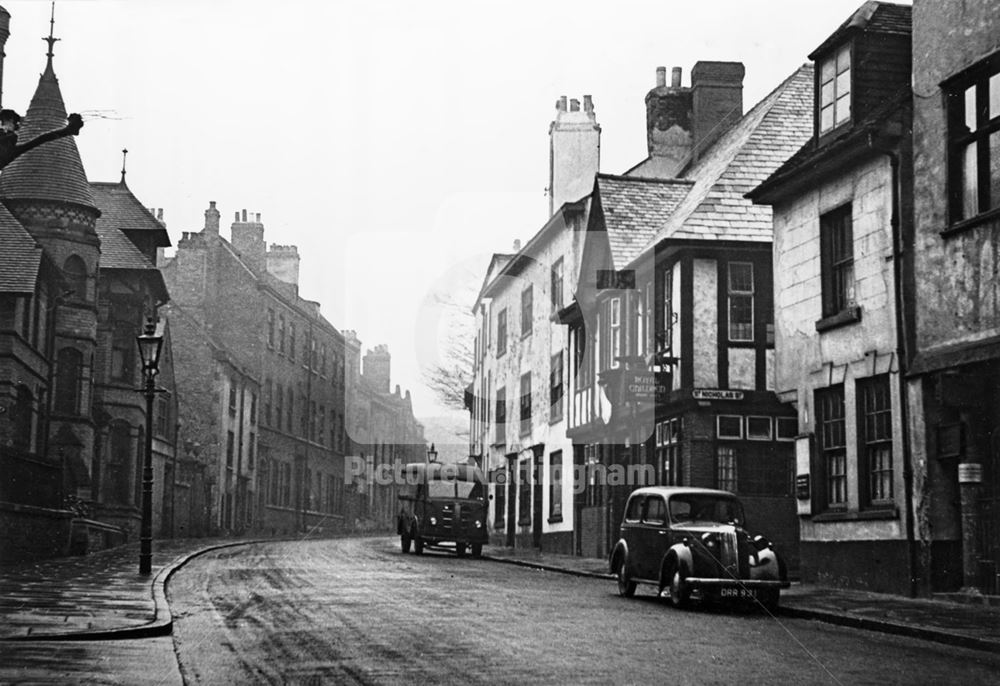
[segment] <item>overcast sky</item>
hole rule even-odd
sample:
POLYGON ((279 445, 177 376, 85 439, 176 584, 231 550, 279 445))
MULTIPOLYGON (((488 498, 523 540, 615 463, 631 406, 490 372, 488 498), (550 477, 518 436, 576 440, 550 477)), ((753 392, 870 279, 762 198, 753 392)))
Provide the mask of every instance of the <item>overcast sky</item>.
MULTIPOLYGON (((324 315, 339 329, 356 329, 365 348, 387 342, 393 355, 392 382, 412 391, 417 416, 441 413, 422 383, 420 366, 433 362, 443 336, 430 303, 434 291, 461 292, 464 283, 478 284, 493 252, 509 251, 514 239, 528 240, 547 219, 548 130, 557 97, 592 94, 601 131, 602 172, 621 173, 645 156, 644 95, 654 85, 656 66, 682 66, 685 86, 697 60, 736 60, 745 63, 744 106, 748 109, 782 81, 863 2, 855 0, 592 2, 446 2, 433 0, 380 2, 218 0, 59 0, 56 9, 54 65, 68 110, 82 112, 86 124, 77 141, 90 181, 118 181, 122 148, 128 148, 127 184, 146 206, 162 208, 174 244, 184 231, 200 231, 209 200, 217 201, 225 235, 236 211, 261 212, 268 243, 297 245, 302 256, 300 295, 321 303, 324 315)), ((12 17, 3 72, 3 106, 24 113, 44 67, 50 3, 0 0, 12 17)))

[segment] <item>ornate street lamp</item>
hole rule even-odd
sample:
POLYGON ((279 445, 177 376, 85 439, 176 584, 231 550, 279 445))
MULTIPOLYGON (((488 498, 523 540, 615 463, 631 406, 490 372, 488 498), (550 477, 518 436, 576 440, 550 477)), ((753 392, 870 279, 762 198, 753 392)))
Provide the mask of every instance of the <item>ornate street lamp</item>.
POLYGON ((433 442, 430 447, 427 451, 427 460, 429 463, 433 463, 437 461, 438 453, 433 442))
POLYGON ((142 489, 139 572, 142 576, 151 574, 152 502, 153 470, 152 471, 153 403, 157 391, 155 383, 163 341, 162 326, 153 317, 149 317, 142 334, 136 337, 141 361, 144 385, 140 390, 146 397, 146 418, 145 449, 142 478, 142 489))

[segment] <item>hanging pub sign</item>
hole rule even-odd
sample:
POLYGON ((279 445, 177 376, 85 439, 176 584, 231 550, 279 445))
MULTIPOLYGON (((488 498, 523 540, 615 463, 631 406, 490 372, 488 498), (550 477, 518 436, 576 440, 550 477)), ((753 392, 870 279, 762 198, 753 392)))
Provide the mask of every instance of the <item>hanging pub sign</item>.
POLYGON ((642 402, 654 402, 658 399, 666 396, 668 390, 665 375, 644 371, 626 371, 624 375, 624 395, 625 401, 642 402))

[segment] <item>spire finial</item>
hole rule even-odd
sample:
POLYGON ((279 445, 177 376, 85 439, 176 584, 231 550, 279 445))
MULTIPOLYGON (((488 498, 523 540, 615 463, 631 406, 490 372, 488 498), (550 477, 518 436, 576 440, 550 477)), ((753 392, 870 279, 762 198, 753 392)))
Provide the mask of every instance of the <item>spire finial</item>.
POLYGON ((51 66, 51 63, 54 56, 54 43, 62 39, 54 38, 54 16, 55 0, 53 0, 51 8, 50 27, 50 33, 48 37, 42 38, 48 43, 49 49, 47 54, 49 66, 51 66))
POLYGON ((125 185, 126 167, 126 157, 128 153, 127 147, 122 149, 123 159, 123 164, 121 172, 121 184, 125 185))

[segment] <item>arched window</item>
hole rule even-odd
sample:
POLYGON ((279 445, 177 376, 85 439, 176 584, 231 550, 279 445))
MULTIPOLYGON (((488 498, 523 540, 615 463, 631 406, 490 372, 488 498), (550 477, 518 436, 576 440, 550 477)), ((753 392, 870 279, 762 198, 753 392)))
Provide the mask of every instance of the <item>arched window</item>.
POLYGON ((63 268, 63 273, 68 283, 69 287, 73 292, 71 298, 85 301, 89 300, 88 279, 87 267, 83 259, 76 255, 71 255, 65 262, 63 268))
POLYGON ((131 502, 132 493, 134 454, 131 427, 124 421, 115 421, 110 425, 109 434, 109 448, 108 459, 103 475, 104 487, 102 491, 106 502, 116 504, 127 504, 131 502))
POLYGON ((20 450, 29 451, 31 447, 32 430, 34 410, 33 404, 33 394, 27 386, 19 385, 16 391, 16 398, 12 414, 13 427, 14 431, 13 436, 14 447, 20 450))
POLYGON ((64 414, 79 414, 82 371, 82 353, 76 349, 67 347, 60 350, 57 357, 56 384, 56 390, 54 400, 55 411, 64 414))

